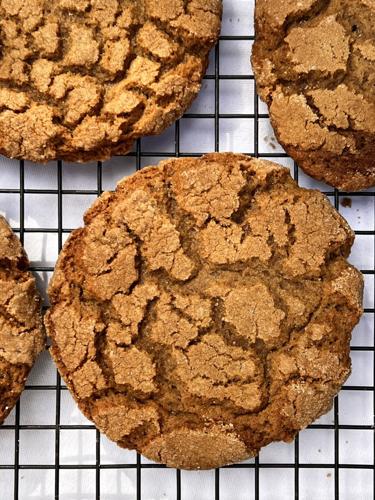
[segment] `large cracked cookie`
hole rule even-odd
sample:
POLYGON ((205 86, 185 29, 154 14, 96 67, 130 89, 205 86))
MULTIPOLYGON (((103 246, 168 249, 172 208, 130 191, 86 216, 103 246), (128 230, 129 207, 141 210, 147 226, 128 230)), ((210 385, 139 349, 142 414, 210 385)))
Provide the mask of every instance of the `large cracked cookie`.
POLYGON ((119 183, 115 193, 104 193, 85 215, 85 226, 73 232, 62 250, 49 291, 52 307, 45 322, 53 342, 51 352, 63 377, 82 411, 103 432, 121 446, 137 450, 151 459, 180 468, 211 468, 256 455, 261 447, 275 440, 288 440, 331 407, 333 399, 350 372, 349 344, 352 330, 361 315, 362 275, 346 262, 354 237, 353 232, 321 193, 300 188, 291 178, 288 170, 276 164, 231 154, 210 154, 198 159, 167 160, 156 167, 144 169, 119 183))
POLYGON ((40 310, 40 299, 35 287, 35 280, 29 271, 27 271, 28 261, 19 241, 13 233, 4 218, 0 215, 0 425, 4 420, 16 403, 24 388, 27 376, 33 365, 38 355, 44 347, 44 332, 40 310))
POLYGON ((288 152, 308 174, 331 185, 344 190, 358 190, 375 185, 375 4, 372 0, 303 0, 299 1, 287 0, 276 2, 272 0, 256 0, 256 39, 253 50, 252 60, 259 93, 269 107, 270 115, 278 140, 288 152))
POLYGON ((0 153, 10 157, 43 162, 55 159, 82 161, 105 159, 114 154, 124 154, 130 150, 135 139, 147 135, 159 134, 183 114, 199 91, 208 60, 208 54, 219 36, 222 4, 220 0, 44 0, 0 0, 0 153))

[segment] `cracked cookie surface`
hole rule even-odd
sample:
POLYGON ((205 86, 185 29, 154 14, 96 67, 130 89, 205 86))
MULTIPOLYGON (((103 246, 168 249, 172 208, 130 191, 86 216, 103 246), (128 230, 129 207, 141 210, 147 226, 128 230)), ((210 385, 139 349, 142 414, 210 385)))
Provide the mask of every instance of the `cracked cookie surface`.
POLYGON ((105 434, 121 446, 137 450, 153 460, 182 468, 209 468, 241 460, 256 454, 261 447, 275 440, 291 440, 296 433, 330 408, 335 395, 350 373, 349 347, 351 332, 362 312, 362 275, 346 261, 355 235, 322 193, 300 188, 291 178, 288 170, 276 164, 231 154, 210 154, 198 159, 167 160, 156 167, 147 168, 120 182, 114 193, 104 193, 86 213, 84 227, 73 232, 62 251, 49 290, 52 306, 45 320, 52 342, 51 354, 82 412, 105 434))
POLYGON ((256 38, 253 49, 252 61, 259 94, 268 105, 271 119, 277 138, 287 152, 308 174, 333 186, 348 191, 364 189, 375 185, 374 148, 375 136, 375 3, 368 0, 305 0, 301 1, 283 0, 276 4, 271 0, 257 0, 256 5, 256 38))
POLYGON ((28 259, 18 239, 11 230, 4 218, 0 215, 0 423, 1 425, 16 403, 23 390, 27 376, 31 369, 37 356, 44 347, 45 338, 40 309, 40 299, 35 287, 35 280, 28 270, 28 259))
POLYGON ((208 53, 219 36, 222 4, 221 0, 84 0, 80 1, 62 0, 0 0, 0 153, 10 157, 42 162, 57 159, 76 161, 103 160, 115 154, 128 153, 135 139, 147 135, 159 134, 183 114, 199 91, 208 60, 208 53))

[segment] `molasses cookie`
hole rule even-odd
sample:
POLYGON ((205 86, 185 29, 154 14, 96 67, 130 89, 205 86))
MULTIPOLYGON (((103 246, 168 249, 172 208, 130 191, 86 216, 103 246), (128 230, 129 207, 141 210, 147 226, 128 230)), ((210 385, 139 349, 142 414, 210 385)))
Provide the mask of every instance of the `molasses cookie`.
POLYGON ((86 213, 84 227, 73 232, 62 251, 49 289, 51 304, 46 323, 52 342, 51 354, 81 410, 104 433, 121 446, 137 450, 149 458, 174 467, 190 469, 217 467, 256 455, 262 447, 275 440, 292 440, 296 433, 331 408, 333 399, 350 373, 350 345, 351 331, 360 318, 363 281, 360 273, 346 262, 355 236, 346 222, 320 192, 300 188, 291 178, 288 170, 276 164, 232 154, 210 154, 197 159, 190 158, 164 161, 157 167, 147 168, 120 182, 115 192, 103 194, 86 213))
POLYGON ((33 365, 36 358, 44 347, 44 333, 40 311, 40 299, 35 286, 35 280, 28 270, 28 259, 19 241, 13 233, 4 218, 0 215, 0 425, 17 402, 24 388, 26 378, 33 365))
POLYGON ((159 134, 181 116, 199 92, 208 61, 208 54, 219 36, 222 5, 221 0, 58 0, 1 0, 0 5, 0 153, 10 157, 42 162, 58 158, 73 161, 88 161, 92 159, 105 159, 115 154, 125 154, 130 150, 135 139, 147 135, 159 134))
POLYGON ((375 2, 367 0, 304 0, 296 2, 292 0, 275 2, 271 0, 256 0, 256 39, 253 50, 252 62, 260 96, 268 104, 271 119, 277 138, 287 152, 308 174, 333 186, 345 190, 358 190, 375 186, 375 2))

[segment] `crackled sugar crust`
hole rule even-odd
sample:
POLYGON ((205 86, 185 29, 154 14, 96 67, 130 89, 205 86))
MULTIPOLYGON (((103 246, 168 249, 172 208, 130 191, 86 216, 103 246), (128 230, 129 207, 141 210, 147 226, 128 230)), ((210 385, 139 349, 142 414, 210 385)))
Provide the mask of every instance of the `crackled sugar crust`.
POLYGON ((375 28, 375 2, 371 0, 284 0, 277 2, 270 0, 256 0, 256 41, 254 45, 252 60, 259 93, 269 106, 271 118, 277 137, 286 150, 307 173, 340 189, 357 190, 375 185, 375 28))
POLYGON ((222 3, 218 0, 0 0, 0 153, 12 157, 44 162, 58 158, 69 160, 87 161, 91 159, 104 159, 114 154, 127 153, 131 148, 134 140, 142 136, 161 133, 187 109, 199 91, 208 60, 208 53, 219 35, 222 3))
POLYGON ((4 218, 0 215, 0 425, 16 403, 24 387, 27 376, 37 356, 44 347, 44 333, 40 311, 40 300, 35 285, 35 281, 30 272, 27 271, 28 261, 19 241, 13 233, 4 218))
POLYGON ((151 459, 182 468, 209 468, 244 459, 257 453, 261 447, 275 440, 291 440, 296 433, 330 408, 333 398, 350 372, 349 344, 352 330, 361 315, 362 278, 360 273, 346 262, 353 240, 353 232, 321 193, 299 188, 284 167, 240 155, 211 154, 198 159, 168 160, 153 168, 146 169, 120 182, 115 193, 104 193, 85 215, 85 226, 73 232, 61 253, 49 291, 52 307, 45 322, 53 342, 51 352, 61 373, 84 414, 95 422, 98 428, 121 446, 136 449, 151 459))

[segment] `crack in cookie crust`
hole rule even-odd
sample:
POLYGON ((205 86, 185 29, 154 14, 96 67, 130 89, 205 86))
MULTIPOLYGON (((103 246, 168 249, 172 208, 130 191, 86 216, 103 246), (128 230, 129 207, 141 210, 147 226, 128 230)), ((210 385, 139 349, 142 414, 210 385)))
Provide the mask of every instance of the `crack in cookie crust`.
POLYGON ((32 367, 37 356, 44 347, 44 333, 40 311, 40 299, 35 288, 35 280, 27 270, 28 261, 19 241, 13 233, 4 218, 0 215, 0 424, 4 421, 16 403, 23 390, 27 376, 32 367))
POLYGON ((61 253, 49 291, 52 306, 45 320, 52 342, 51 353, 81 409, 100 429, 121 446, 136 449, 147 456, 172 466, 189 468, 214 467, 255 455, 261 447, 275 440, 290 440, 301 429, 330 408, 333 398, 350 372, 349 344, 352 329, 362 313, 362 275, 346 262, 355 235, 322 193, 299 188, 284 167, 240 155, 211 154, 198 159, 167 160, 156 167, 146 169, 120 182, 115 192, 103 194, 85 214, 85 227, 73 232, 61 253), (206 443, 211 444, 205 457, 199 447, 206 443))
POLYGON ((256 6, 256 39, 253 49, 252 61, 258 90, 263 100, 268 104, 272 123, 279 141, 289 153, 308 174, 342 190, 358 190, 375 185, 375 170, 373 165, 375 126, 374 86, 375 52, 375 7, 373 2, 344 0, 307 0, 298 2, 290 1, 275 3, 269 0, 258 0, 256 6))
POLYGON ((208 54, 219 35, 222 5, 221 0, 204 1, 200 0, 90 0, 79 2, 64 0, 0 0, 0 152, 10 157, 46 162, 57 158, 74 161, 88 161, 92 159, 105 159, 114 154, 125 154, 130 150, 135 139, 145 135, 159 134, 184 113, 200 90, 201 82, 208 63, 208 54))

